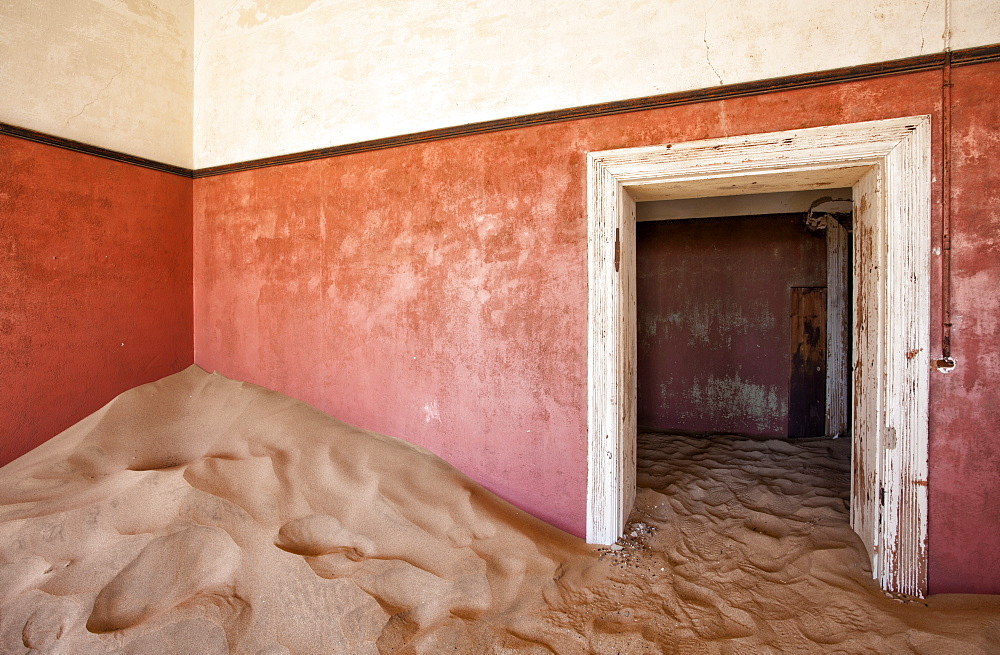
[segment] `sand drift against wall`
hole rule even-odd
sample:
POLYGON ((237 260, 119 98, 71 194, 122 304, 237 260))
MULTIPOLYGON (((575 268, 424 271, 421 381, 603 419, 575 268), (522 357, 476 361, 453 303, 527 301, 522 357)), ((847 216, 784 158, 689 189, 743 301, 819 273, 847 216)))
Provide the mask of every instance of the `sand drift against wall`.
POLYGON ((623 653, 999 652, 1000 600, 986 597, 888 598, 867 578, 863 548, 846 524, 846 460, 825 445, 656 437, 644 438, 639 498, 630 533, 618 548, 597 549, 538 521, 490 494, 436 456, 404 442, 353 428, 288 397, 193 368, 121 395, 107 406, 0 471, 0 652, 7 653, 623 653))

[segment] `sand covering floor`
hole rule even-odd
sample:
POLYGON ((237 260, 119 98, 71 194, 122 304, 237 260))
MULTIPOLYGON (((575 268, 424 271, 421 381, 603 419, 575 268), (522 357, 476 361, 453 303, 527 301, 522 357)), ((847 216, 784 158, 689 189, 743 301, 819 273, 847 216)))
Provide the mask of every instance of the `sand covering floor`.
POLYGON ((732 438, 702 439, 643 434, 640 441, 639 493, 627 536, 617 547, 595 548, 544 524, 497 498, 427 451, 394 439, 356 429, 282 395, 194 368, 127 392, 92 416, 0 470, 0 653, 244 653, 256 655, 343 653, 980 653, 1000 653, 1000 598, 977 596, 939 596, 924 600, 886 597, 868 577, 863 546, 846 524, 847 457, 837 442, 805 444, 732 438))

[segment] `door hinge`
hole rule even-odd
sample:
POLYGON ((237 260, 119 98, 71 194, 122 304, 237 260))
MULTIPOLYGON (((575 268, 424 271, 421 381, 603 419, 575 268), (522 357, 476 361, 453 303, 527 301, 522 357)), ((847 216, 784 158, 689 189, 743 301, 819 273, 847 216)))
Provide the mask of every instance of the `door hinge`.
POLYGON ((619 228, 616 228, 615 238, 615 242, 614 261, 615 271, 618 272, 620 263, 620 255, 621 251, 620 244, 619 228))

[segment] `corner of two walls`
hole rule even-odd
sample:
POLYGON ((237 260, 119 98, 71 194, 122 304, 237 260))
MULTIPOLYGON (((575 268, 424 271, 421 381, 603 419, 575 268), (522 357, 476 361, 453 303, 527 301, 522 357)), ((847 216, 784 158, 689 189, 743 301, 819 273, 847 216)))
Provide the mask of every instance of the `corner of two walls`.
POLYGON ((8 3, 0 8, 0 88, 0 122, 188 169, 192 168, 193 11, 191 2, 183 0, 94 0, 87 2, 55 0, 8 3))
MULTIPOLYGON (((183 369, 193 362, 192 277, 192 183, 188 178, 0 134, 0 387, 0 465, 18 457, 96 410, 123 391, 183 369)), ((0 6, 0 122, 186 169, 192 167, 192 3, 181 0, 94 0, 88 3, 38 0, 0 6)))
POLYGON ((4 393, 0 394, 0 464, 13 460, 95 411, 123 391, 183 369, 192 363, 191 179, 0 134, 0 379, 4 393))

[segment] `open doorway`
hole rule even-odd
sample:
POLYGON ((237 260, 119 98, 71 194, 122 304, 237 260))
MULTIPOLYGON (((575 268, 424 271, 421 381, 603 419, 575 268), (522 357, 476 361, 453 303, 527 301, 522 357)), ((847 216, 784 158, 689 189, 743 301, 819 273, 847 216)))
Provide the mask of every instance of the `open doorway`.
POLYGON ((850 264, 851 189, 838 189, 637 203, 636 255, 637 337, 637 422, 640 430, 682 434, 727 434, 769 438, 844 437, 849 430, 851 268, 850 264))
POLYGON ((874 574, 884 589, 921 595, 926 589, 927 450, 930 242, 930 122, 928 116, 888 120, 588 154, 588 276, 589 280, 588 349, 588 542, 611 543, 620 535, 635 497, 637 407, 635 269, 636 202, 851 187, 854 200, 852 370, 850 429, 854 436, 851 469, 851 524, 869 550, 874 574))

